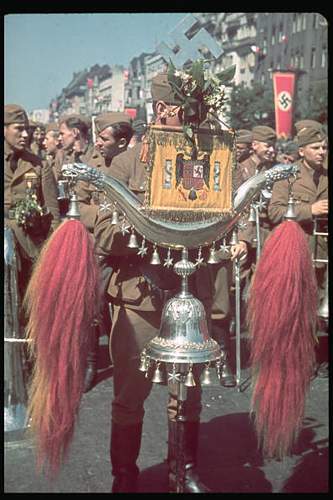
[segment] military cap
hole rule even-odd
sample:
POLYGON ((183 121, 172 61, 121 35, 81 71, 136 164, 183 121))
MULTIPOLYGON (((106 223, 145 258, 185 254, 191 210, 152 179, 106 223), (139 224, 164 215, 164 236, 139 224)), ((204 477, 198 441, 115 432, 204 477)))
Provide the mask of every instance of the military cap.
POLYGON ((283 147, 283 152, 286 154, 293 154, 297 152, 298 152, 298 146, 296 142, 292 140, 290 140, 285 143, 283 147))
POLYGON ((17 123, 29 124, 29 122, 28 117, 26 112, 21 106, 14 104, 7 104, 9 105, 5 105, 4 112, 4 125, 7 125, 17 123))
POLYGON ((96 132, 99 133, 107 127, 111 126, 117 123, 124 122, 129 124, 130 125, 132 124, 132 120, 130 116, 126 113, 122 112, 107 112, 96 116, 95 121, 96 132))
POLYGON ((178 95, 174 92, 168 80, 167 73, 161 73, 153 77, 151 85, 151 93, 153 101, 163 101, 168 104, 175 105, 181 105, 182 102, 178 95))
POLYGON ((251 131, 249 130, 244 129, 240 129, 236 131, 236 142, 238 143, 251 144, 253 140, 253 135, 251 131))
POLYGON ((46 127, 46 133, 52 131, 59 131, 59 125, 55 122, 51 122, 53 123, 48 123, 46 127))
POLYGON ((71 124, 71 123, 80 122, 84 124, 88 129, 91 127, 91 121, 89 118, 82 115, 73 113, 74 114, 62 115, 59 122, 61 124, 65 122, 71 124))
POLYGON ((323 125, 319 122, 311 119, 305 119, 297 122, 294 124, 297 134, 301 129, 305 128, 312 127, 310 128, 322 129, 323 125))
POLYGON ((135 133, 140 134, 144 134, 147 128, 147 124, 145 121, 141 120, 138 119, 133 121, 132 127, 135 133))
POLYGON ((297 143, 299 147, 302 147, 313 143, 320 142, 326 139, 327 137, 325 133, 322 129, 320 129, 313 127, 309 127, 305 128, 302 128, 298 133, 296 137, 297 139, 297 143))
POLYGON ((262 142, 272 142, 276 141, 276 134, 274 130, 270 127, 266 126, 256 126, 252 128, 253 140, 259 141, 262 142))

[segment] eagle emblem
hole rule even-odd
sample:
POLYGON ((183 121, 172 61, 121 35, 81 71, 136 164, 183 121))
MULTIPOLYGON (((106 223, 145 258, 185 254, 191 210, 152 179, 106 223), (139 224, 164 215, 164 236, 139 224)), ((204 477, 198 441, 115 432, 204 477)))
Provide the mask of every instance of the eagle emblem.
POLYGON ((192 201, 198 198, 203 199, 207 196, 207 192, 209 188, 210 166, 209 155, 205 153, 203 159, 190 160, 184 159, 184 153, 178 153, 176 159, 176 188, 184 199, 192 200, 192 201))

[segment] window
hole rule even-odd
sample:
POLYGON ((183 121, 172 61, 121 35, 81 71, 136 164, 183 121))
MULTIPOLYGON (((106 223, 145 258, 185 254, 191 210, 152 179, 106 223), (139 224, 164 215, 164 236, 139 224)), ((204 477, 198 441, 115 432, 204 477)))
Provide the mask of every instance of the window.
POLYGON ((296 30, 297 32, 301 31, 302 25, 302 14, 297 14, 296 21, 296 30))
POLYGON ((316 50, 317 49, 313 48, 311 50, 311 60, 310 65, 312 69, 315 68, 316 64, 316 50))
POLYGON ((261 77, 261 81, 262 85, 265 85, 265 74, 262 74, 261 77))
POLYGON ((281 22, 279 28, 279 32, 278 39, 279 43, 283 41, 283 25, 281 22))
POLYGON ((262 51, 263 55, 266 55, 267 53, 267 41, 266 36, 263 40, 263 46, 262 51))
POLYGON ((324 46, 322 51, 321 58, 321 67, 324 68, 326 67, 327 63, 327 48, 325 47, 324 46))
POLYGON ((297 14, 295 13, 293 14, 292 27, 292 33, 296 33, 296 18, 297 14))
POLYGON ((302 29, 303 31, 306 30, 306 24, 307 18, 307 14, 303 13, 302 16, 302 29))
POLYGON ((300 56, 299 63, 299 67, 300 69, 304 69, 304 56, 302 53, 300 56))
POLYGON ((273 26, 272 29, 272 33, 271 44, 274 45, 275 45, 275 26, 273 26))
POLYGON ((318 18, 317 14, 313 14, 313 26, 312 24, 313 29, 316 29, 318 26, 318 18))

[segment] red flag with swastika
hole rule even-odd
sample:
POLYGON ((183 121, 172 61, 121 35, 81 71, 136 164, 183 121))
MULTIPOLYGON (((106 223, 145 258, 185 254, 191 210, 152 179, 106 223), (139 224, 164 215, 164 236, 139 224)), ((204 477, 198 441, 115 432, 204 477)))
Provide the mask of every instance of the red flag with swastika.
POLYGON ((273 72, 273 77, 274 97, 276 130, 277 138, 288 139, 292 134, 292 122, 294 102, 295 74, 294 72, 278 72, 273 72))

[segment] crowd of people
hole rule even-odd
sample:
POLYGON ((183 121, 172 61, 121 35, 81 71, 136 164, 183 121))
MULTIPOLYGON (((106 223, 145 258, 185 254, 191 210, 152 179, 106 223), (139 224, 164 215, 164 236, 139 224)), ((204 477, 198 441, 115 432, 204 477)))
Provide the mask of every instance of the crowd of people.
MULTIPOLYGON (((56 123, 43 124, 29 122, 25 109, 15 104, 7 104, 4 112, 5 174, 5 223, 15 234, 19 265, 19 290, 22 303, 33 267, 44 243, 65 218, 70 206, 70 188, 65 197, 62 189, 66 181, 60 169, 66 163, 82 162, 122 181, 142 201, 147 189, 147 169, 142 153, 147 126, 143 120, 133 120, 124 112, 107 112, 94 117, 94 138, 90 118, 76 114, 65 115, 56 123), (34 201, 34 209, 45 207, 39 216, 18 219, 19 203, 28 198, 34 201)), ((139 470, 136 464, 140 449, 145 402, 153 384, 139 369, 141 353, 146 343, 157 334, 165 298, 171 290, 177 290, 178 281, 170 279, 169 270, 162 266, 147 277, 148 260, 137 255, 135 250, 128 248, 124 238, 120 238, 122 217, 117 224, 111 224, 112 211, 105 210, 105 195, 88 182, 78 181, 74 187, 82 222, 93 239, 100 269, 103 298, 98 317, 92 328, 85 382, 85 392, 93 388, 96 378, 99 338, 106 333, 110 338, 110 356, 113 367, 113 392, 111 423, 110 456, 113 479, 112 492, 135 492, 139 470)), ((315 218, 328 218, 327 147, 327 135, 322 124, 313 120, 301 120, 294 124, 294 137, 285 141, 278 140, 273 128, 260 124, 251 130, 241 129, 236 131, 236 166, 233 173, 235 189, 252 176, 279 163, 297 163, 299 170, 292 185, 295 203, 295 219, 305 231, 312 251, 316 242, 319 260, 327 259, 327 240, 325 236, 313 237, 315 218)), ((227 258, 224 253, 216 264, 203 263, 190 280, 191 291, 204 304, 211 335, 220 343, 227 356, 219 379, 224 387, 235 387, 235 378, 230 365, 230 339, 234 317, 233 303, 235 287, 232 270, 233 262, 238 259, 241 263, 242 321, 245 322, 247 296, 258 259, 258 246, 263 247, 270 232, 283 220, 288 207, 290 184, 286 179, 274 184, 271 191, 265 190, 256 201, 259 214, 259 229, 253 221, 238 229, 237 241, 230 244, 227 258)), ((196 386, 188 388, 186 404, 185 442, 185 492, 204 492, 208 489, 201 482, 196 471, 196 457, 200 424, 201 400, 200 374, 195 372, 196 386)), ((154 123, 165 127, 182 126, 182 108, 164 73, 152 80, 154 123)), ((176 388, 169 384, 168 421, 168 455, 170 491, 175 491, 176 461, 176 388)), ((315 262, 318 285, 318 307, 324 298, 327 263, 315 262)), ((327 376, 327 364, 318 366, 317 376, 327 376)), ((21 319, 23 330, 26 320, 22 312, 21 319)))

